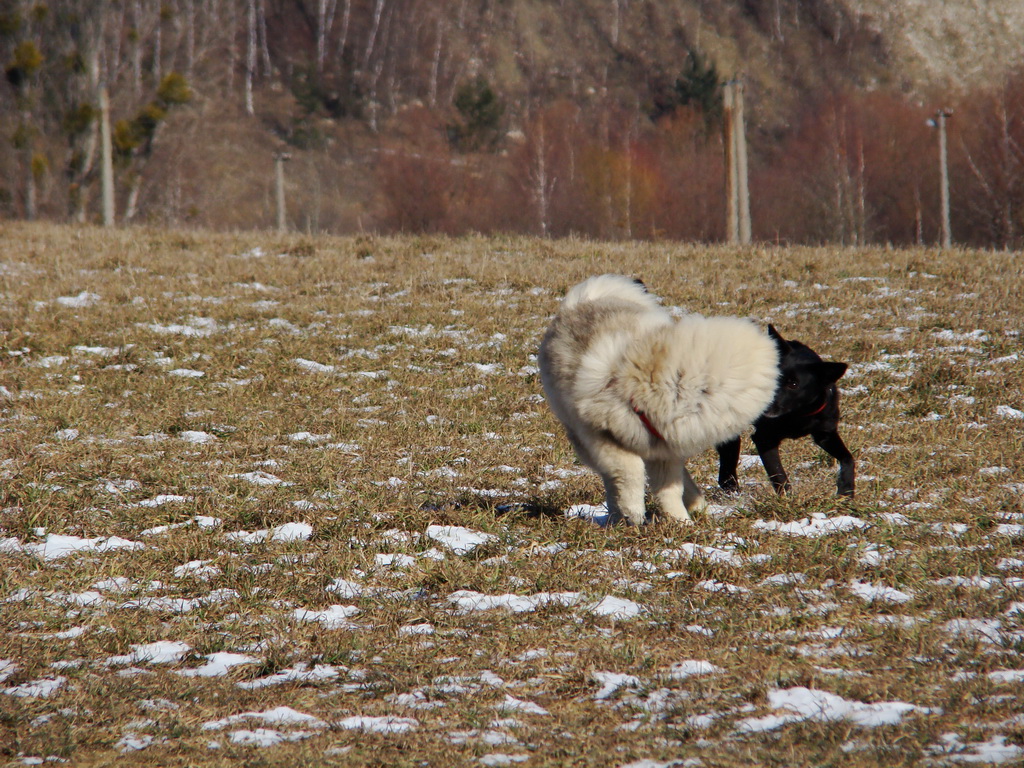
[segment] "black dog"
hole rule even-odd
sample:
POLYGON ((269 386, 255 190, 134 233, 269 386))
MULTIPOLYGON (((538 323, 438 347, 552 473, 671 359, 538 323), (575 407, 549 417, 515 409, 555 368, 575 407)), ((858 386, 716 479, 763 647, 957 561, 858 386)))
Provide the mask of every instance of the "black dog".
MULTIPOLYGON (((854 496, 854 459, 838 433, 840 416, 838 387, 835 382, 847 371, 847 363, 825 362, 810 348, 798 341, 785 339, 770 325, 768 331, 778 346, 780 358, 780 377, 779 388, 772 406, 754 422, 753 441, 776 493, 781 494, 791 488, 777 450, 782 441, 811 435, 815 443, 839 462, 837 489, 839 495, 850 497, 854 496)), ((732 492, 738 488, 737 469, 740 451, 740 436, 717 446, 719 457, 719 486, 732 492)))

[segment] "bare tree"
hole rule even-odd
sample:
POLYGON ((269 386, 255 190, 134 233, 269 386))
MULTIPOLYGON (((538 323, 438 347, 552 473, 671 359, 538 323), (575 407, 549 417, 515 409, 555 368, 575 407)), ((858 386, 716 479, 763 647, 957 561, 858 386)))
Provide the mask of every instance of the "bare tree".
POLYGON ((436 107, 437 103, 438 82, 440 70, 442 48, 445 32, 445 17, 443 12, 439 12, 436 25, 435 44, 434 51, 432 59, 428 92, 428 102, 431 107, 436 107))
POLYGON ((338 0, 318 0, 316 39, 316 69, 319 74, 323 72, 327 49, 327 43, 332 26, 338 0))
POLYGON ((195 34, 196 0, 185 0, 186 55, 185 74, 186 78, 191 81, 193 77, 196 41, 195 34))
POLYGON ((337 51, 339 56, 343 56, 347 42, 349 30, 351 14, 351 8, 352 0, 345 0, 344 12, 342 17, 341 28, 337 45, 337 51))
POLYGON ((547 115, 541 114, 534 124, 531 135, 527 137, 528 147, 527 191, 536 206, 537 221, 541 235, 546 237, 550 234, 551 201, 552 195, 557 184, 557 180, 549 158, 552 149, 548 137, 547 115))
POLYGON ((253 85, 257 60, 257 25, 256 0, 247 0, 247 52, 244 91, 245 97, 245 109, 247 114, 251 115, 255 112, 254 108, 253 85))
POLYGON ((623 6, 627 4, 629 0, 610 0, 612 7, 612 18, 610 35, 610 39, 613 46, 617 46, 619 42, 621 30, 621 19, 623 11, 623 6))
POLYGON ((153 35, 152 68, 152 74, 154 82, 159 82, 162 76, 162 34, 164 11, 163 0, 154 0, 155 16, 153 35))
POLYGON ((259 54, 263 63, 263 75, 269 78, 272 74, 272 64, 269 49, 266 16, 265 0, 258 0, 257 7, 258 44, 259 54))
POLYGON ((368 35, 363 57, 362 70, 368 70, 370 66, 370 61, 373 55, 378 32, 380 25, 384 9, 386 5, 386 0, 375 0, 372 18, 371 28, 368 35))
POLYGON ((144 38, 142 32, 142 11, 141 0, 134 0, 132 7, 132 20, 134 27, 132 54, 133 93, 137 99, 141 93, 142 87, 142 67, 144 38))

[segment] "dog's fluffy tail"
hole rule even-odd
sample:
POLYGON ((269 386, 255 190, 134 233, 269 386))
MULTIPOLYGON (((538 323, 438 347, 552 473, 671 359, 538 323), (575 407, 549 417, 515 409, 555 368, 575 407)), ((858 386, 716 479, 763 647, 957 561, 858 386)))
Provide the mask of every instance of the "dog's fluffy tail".
POLYGON ((613 299, 623 302, 637 304, 645 308, 659 307, 657 299, 647 292, 642 282, 628 277, 612 274, 606 274, 592 277, 570 289, 562 302, 561 311, 570 311, 585 303, 613 299))

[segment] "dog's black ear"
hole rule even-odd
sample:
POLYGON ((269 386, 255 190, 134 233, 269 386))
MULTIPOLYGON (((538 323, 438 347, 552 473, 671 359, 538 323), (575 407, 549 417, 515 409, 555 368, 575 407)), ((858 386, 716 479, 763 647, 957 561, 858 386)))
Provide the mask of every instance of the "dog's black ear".
POLYGON ((647 287, 645 283, 641 279, 634 277, 632 281, 647 293, 647 287))
POLYGON ((821 362, 819 369, 820 373, 823 379, 826 383, 834 383, 844 375, 848 367, 846 363, 838 362, 821 362))
POLYGON ((775 342, 780 354, 787 354, 791 349, 789 344, 781 335, 773 325, 769 323, 768 330, 768 334, 775 342))

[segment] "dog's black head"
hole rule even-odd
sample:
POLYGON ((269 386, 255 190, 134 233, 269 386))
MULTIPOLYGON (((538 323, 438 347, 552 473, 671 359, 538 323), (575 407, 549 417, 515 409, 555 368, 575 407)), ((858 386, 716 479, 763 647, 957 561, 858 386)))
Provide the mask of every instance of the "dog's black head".
POLYGON ((798 341, 784 339, 773 326, 769 324, 768 333, 775 342, 779 352, 779 381, 775 396, 764 416, 771 418, 789 415, 801 416, 814 414, 816 409, 822 409, 828 398, 829 390, 847 370, 847 363, 823 361, 812 349, 798 341))

